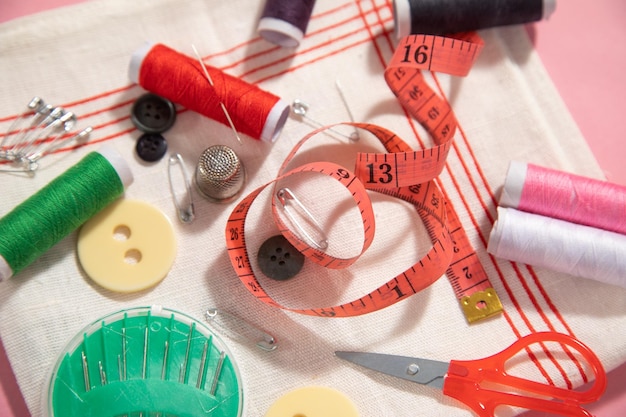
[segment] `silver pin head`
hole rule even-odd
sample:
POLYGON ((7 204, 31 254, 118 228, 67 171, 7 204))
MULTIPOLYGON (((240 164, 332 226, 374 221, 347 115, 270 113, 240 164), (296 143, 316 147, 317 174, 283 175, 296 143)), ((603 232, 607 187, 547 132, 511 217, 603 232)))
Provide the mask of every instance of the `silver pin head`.
POLYGON ((227 146, 223 145, 215 145, 206 149, 199 158, 195 174, 195 180, 196 186, 200 193, 211 201, 220 202, 229 202, 236 197, 243 188, 245 180, 245 170, 240 160, 234 150, 227 146))
POLYGON ((300 100, 299 99, 295 99, 292 103, 291 108, 294 114, 295 114, 299 116, 304 117, 308 111, 309 107, 307 104, 300 100))

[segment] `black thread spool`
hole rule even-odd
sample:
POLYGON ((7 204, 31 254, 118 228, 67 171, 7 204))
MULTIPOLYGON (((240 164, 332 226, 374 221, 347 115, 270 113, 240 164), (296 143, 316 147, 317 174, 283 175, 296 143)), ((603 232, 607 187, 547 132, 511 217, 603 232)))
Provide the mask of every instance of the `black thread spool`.
POLYGON ((259 35, 270 42, 283 47, 298 47, 305 34, 315 2, 315 0, 267 0, 260 20, 257 28, 259 35))
POLYGON ((556 8, 556 0, 394 0, 394 12, 395 34, 398 39, 411 34, 424 34, 439 35, 471 31, 493 27, 527 23, 549 18, 556 8))

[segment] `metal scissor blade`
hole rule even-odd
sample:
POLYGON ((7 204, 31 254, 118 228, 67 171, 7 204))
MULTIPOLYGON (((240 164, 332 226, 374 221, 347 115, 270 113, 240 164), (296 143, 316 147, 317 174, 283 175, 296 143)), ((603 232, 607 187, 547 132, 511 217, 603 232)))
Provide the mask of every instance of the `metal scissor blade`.
POLYGON ((358 352, 336 351, 335 355, 342 359, 346 360, 369 369, 400 378, 421 384, 442 389, 444 383, 444 379, 450 363, 425 359, 384 354, 363 352, 358 352))

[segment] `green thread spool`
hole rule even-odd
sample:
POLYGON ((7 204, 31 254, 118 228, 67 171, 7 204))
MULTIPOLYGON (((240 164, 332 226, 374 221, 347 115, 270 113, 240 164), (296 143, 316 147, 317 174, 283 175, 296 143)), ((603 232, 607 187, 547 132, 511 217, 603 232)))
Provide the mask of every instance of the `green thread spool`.
POLYGON ((204 324, 183 313, 159 306, 131 308, 114 313, 93 322, 77 334, 63 350, 54 367, 49 380, 44 415, 49 417, 241 417, 243 410, 244 395, 238 367, 228 347, 204 324))
POLYGON ((84 158, 19 205, 0 220, 0 281, 16 274, 102 209, 119 197, 133 180, 132 173, 120 155, 111 147, 103 147, 99 151, 87 154, 84 158))

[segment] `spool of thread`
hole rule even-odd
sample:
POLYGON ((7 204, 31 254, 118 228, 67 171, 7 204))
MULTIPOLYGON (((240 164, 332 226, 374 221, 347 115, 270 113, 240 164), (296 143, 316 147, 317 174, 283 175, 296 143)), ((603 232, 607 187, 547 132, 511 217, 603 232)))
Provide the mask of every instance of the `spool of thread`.
POLYGON ((257 27, 259 35, 270 42, 283 47, 298 47, 304 36, 315 4, 315 0, 267 0, 257 27))
POLYGON ((549 18, 556 8, 556 0, 394 0, 394 12, 395 34, 398 39, 411 34, 426 34, 439 35, 478 30, 499 26, 527 23, 549 18))
POLYGON ((215 87, 211 85, 197 59, 191 58, 164 45, 148 43, 139 49, 132 55, 129 70, 130 79, 147 90, 230 127, 230 124, 221 106, 223 102, 237 130, 253 138, 273 143, 278 137, 289 115, 289 103, 276 96, 238 78, 227 74, 214 67, 206 66, 215 87))
POLYGON ((588 178, 517 161, 512 161, 509 166, 499 202, 499 206, 515 208, 519 210, 619 233, 626 234, 626 187, 604 181, 588 178))
POLYGON ((604 230, 525 212, 510 208, 498 207, 498 217, 490 234, 487 251, 496 257, 527 264, 626 288, 626 236, 604 230))
POLYGON ((103 147, 97 152, 91 152, 80 161, 12 210, 0 220, 0 281, 16 274, 31 263, 42 254, 81 225, 92 216, 119 197, 133 180, 132 174, 127 164, 115 150, 109 147, 103 147))

